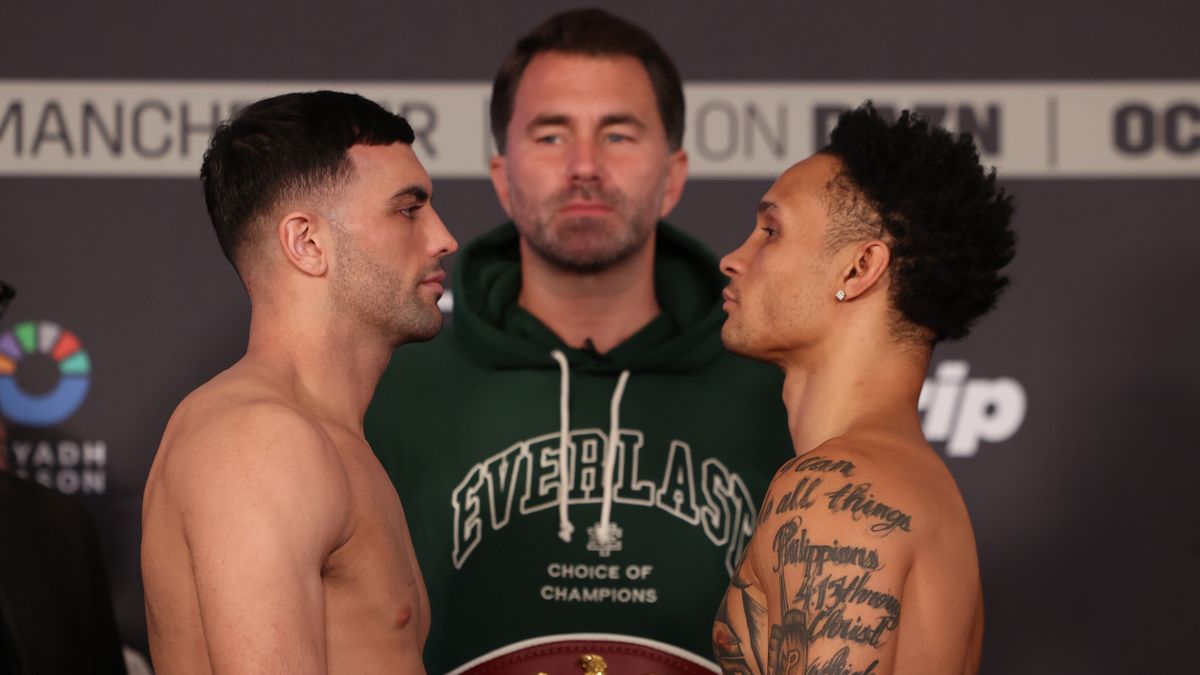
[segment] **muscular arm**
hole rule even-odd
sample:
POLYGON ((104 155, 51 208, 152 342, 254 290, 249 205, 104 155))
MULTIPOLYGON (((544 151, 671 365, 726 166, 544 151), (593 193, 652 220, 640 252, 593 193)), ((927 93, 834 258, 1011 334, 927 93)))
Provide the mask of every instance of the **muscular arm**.
POLYGON ((208 655, 214 673, 324 673, 326 669, 324 608, 321 567, 343 536, 349 500, 344 471, 328 438, 307 420, 279 406, 260 405, 214 422, 204 434, 184 438, 171 450, 177 461, 167 480, 181 514, 208 655))
MULTIPOLYGON (((728 603, 724 610, 736 609, 729 623, 746 625, 745 638, 754 633, 766 636, 752 657, 758 662, 748 672, 806 675, 890 674, 894 667, 903 588, 911 561, 914 518, 895 497, 903 498, 902 491, 890 490, 886 480, 848 461, 825 456, 809 456, 785 466, 771 486, 745 565, 751 569, 745 574, 758 580, 766 613, 755 610, 754 603, 728 603)), ((753 593, 742 593, 750 601, 753 593)))
MULTIPOLYGON (((724 675, 757 675, 767 672, 764 660, 768 622, 767 602, 761 591, 761 585, 755 577, 751 552, 753 546, 748 546, 720 605, 714 622, 713 637, 714 654, 724 675)), ((768 517, 773 506, 768 500, 759 513, 757 527, 761 527, 764 519, 768 517)))

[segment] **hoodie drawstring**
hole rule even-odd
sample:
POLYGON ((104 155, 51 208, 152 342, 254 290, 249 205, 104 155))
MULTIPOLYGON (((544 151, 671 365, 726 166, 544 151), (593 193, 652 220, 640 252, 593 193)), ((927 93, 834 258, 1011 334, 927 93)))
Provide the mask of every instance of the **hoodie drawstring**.
POLYGON ((574 529, 568 517, 568 493, 571 487, 567 456, 568 451, 570 426, 569 421, 569 369, 567 360, 564 353, 560 350, 552 350, 551 355, 557 362, 560 368, 560 444, 559 449, 560 479, 558 499, 559 523, 559 537, 565 542, 569 543, 574 529))
MULTIPOLYGON (((570 542, 574 529, 568 515, 568 494, 572 487, 568 467, 568 454, 570 430, 569 413, 569 365, 565 355, 561 350, 554 350, 550 353, 560 367, 560 434, 559 457, 560 480, 558 498, 559 524, 559 537, 565 542, 570 542)), ((603 496, 600 521, 595 530, 598 543, 607 544, 611 541, 611 510, 613 498, 613 477, 617 444, 619 440, 620 426, 619 412, 626 385, 630 376, 630 370, 622 370, 610 403, 610 428, 605 448, 603 496)))
POLYGON ((613 472, 615 461, 615 452, 620 433, 619 416, 620 403, 623 396, 625 387, 630 375, 630 370, 623 370, 619 377, 612 399, 610 407, 610 427, 606 447, 604 463, 604 487, 600 522, 596 532, 599 543, 605 545, 611 541, 610 532, 610 517, 613 498, 612 492, 613 472))

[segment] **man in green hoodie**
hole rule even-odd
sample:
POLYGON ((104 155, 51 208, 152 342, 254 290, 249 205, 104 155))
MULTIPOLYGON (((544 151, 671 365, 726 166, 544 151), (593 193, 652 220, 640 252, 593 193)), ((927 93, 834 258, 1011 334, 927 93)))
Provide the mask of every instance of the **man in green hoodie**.
POLYGON ((402 496, 429 593, 433 624, 424 655, 429 671, 440 673, 569 634, 613 635, 711 665, 710 622, 754 523, 758 504, 775 468, 792 454, 776 370, 723 352, 720 341, 722 280, 712 253, 662 220, 680 200, 688 161, 682 147, 684 104, 680 75, 659 45, 641 29, 599 10, 577 10, 553 16, 518 42, 495 78, 490 116, 498 153, 491 163, 491 178, 502 206, 512 220, 466 246, 453 272, 454 321, 438 340, 397 352, 366 416, 367 436, 402 496))

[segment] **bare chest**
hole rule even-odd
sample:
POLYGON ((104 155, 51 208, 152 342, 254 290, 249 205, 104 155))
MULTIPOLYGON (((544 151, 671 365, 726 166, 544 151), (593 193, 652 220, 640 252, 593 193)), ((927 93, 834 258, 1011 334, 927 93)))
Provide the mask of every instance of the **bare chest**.
POLYGON ((429 610, 425 588, 412 546, 403 508, 387 474, 363 443, 343 451, 351 497, 351 518, 344 541, 326 557, 321 572, 325 591, 327 624, 332 646, 340 634, 353 644, 374 633, 385 639, 412 642, 419 648, 428 632, 429 610))

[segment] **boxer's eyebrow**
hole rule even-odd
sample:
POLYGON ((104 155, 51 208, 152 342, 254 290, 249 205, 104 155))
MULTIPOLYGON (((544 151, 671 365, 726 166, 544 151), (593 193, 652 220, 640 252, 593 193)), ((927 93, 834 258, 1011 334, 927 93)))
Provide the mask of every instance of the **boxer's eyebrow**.
POLYGON ((776 203, 765 199, 759 202, 757 209, 758 214, 765 215, 770 211, 777 210, 778 207, 776 203))
POLYGON ((392 202, 401 202, 410 198, 419 203, 423 203, 432 200, 428 190, 422 186, 413 184, 400 189, 388 199, 392 202))

